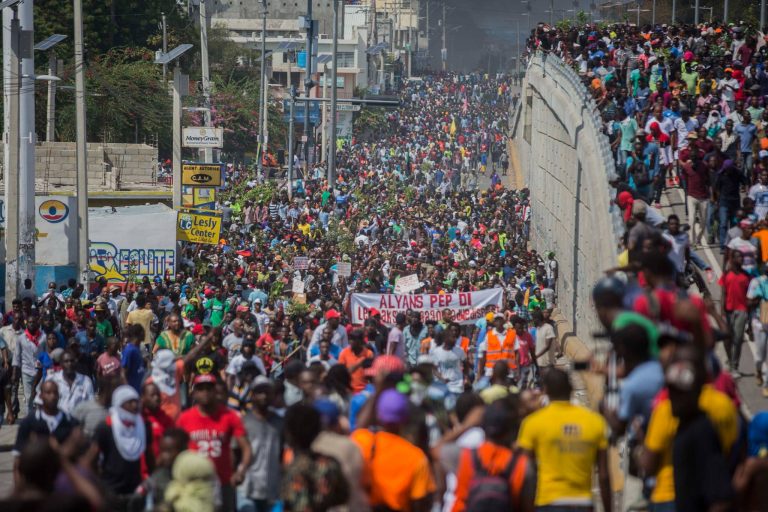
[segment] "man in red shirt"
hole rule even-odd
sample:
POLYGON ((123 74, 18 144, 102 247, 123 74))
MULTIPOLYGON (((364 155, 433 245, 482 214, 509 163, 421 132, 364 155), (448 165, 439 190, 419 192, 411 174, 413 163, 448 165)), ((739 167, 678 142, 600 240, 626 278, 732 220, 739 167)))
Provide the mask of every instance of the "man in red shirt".
POLYGON ((354 393, 358 393, 364 389, 366 385, 366 380, 364 374, 363 364, 365 360, 374 358, 373 351, 366 347, 364 343, 364 332, 360 329, 354 329, 349 334, 349 345, 342 350, 337 361, 347 367, 351 377, 351 386, 354 393))
POLYGON ((731 372, 734 377, 742 376, 738 371, 741 355, 741 351, 748 314, 747 295, 750 277, 742 268, 743 257, 740 251, 732 251, 730 261, 730 269, 721 278, 719 282, 722 288, 722 305, 724 314, 728 322, 732 335, 730 342, 726 348, 728 352, 731 372))
POLYGON ((235 487, 243 481, 245 473, 251 462, 251 451, 244 427, 238 414, 216 400, 216 378, 210 374, 196 375, 193 384, 193 395, 196 405, 182 413, 177 422, 177 426, 187 432, 190 438, 189 449, 208 456, 214 464, 221 486, 223 511, 235 511, 235 487), (241 462, 234 473, 232 467, 231 438, 235 439, 242 454, 241 462))

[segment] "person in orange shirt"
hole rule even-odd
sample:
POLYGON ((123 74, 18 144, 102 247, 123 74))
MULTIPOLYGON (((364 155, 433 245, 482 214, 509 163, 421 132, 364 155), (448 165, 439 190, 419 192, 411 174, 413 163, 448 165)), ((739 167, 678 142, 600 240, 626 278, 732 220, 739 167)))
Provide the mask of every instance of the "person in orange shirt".
POLYGON ((427 336, 421 341, 420 348, 420 354, 423 355, 429 354, 429 353, 436 341, 435 336, 435 327, 437 323, 435 320, 427 320, 425 323, 427 327, 427 336))
MULTIPOLYGON (((457 471, 457 484, 452 512, 461 512, 474 510, 483 505, 494 506, 498 509, 533 512, 536 492, 536 477, 534 464, 524 452, 510 449, 519 426, 519 421, 510 401, 501 399, 494 402, 484 410, 482 427, 485 433, 485 440, 478 448, 462 450, 457 471), (483 493, 483 487, 489 482, 501 478, 506 479, 509 491, 507 504, 484 502, 490 495, 483 493)), ((496 496, 496 500, 501 500, 502 496, 496 496)))
POLYGON ((471 367, 473 364, 473 351, 470 350, 470 338, 465 336, 461 336, 461 326, 457 322, 453 322, 450 324, 450 328, 453 332, 456 339, 456 345, 460 347, 465 353, 467 357, 468 363, 471 367))
POLYGON ((357 429, 351 435, 352 440, 359 446, 364 460, 363 479, 370 496, 370 503, 373 510, 378 507, 405 512, 428 512, 432 506, 432 494, 436 489, 428 458, 422 450, 402 437, 401 433, 410 416, 410 406, 408 397, 393 389, 388 389, 381 392, 376 403, 376 417, 381 430, 374 432, 368 429, 357 429))
POLYGON ((363 366, 365 361, 374 357, 373 351, 365 346, 364 341, 364 334, 362 329, 353 329, 349 335, 349 345, 342 350, 338 358, 338 362, 347 367, 351 377, 351 386, 354 393, 358 393, 364 389, 366 385, 363 366))

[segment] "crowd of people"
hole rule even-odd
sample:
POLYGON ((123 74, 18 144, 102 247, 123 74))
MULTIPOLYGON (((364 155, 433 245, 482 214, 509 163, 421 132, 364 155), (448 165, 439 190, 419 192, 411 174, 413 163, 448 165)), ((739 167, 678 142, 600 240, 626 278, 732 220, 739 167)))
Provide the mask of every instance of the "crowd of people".
MULTIPOLYGON (((36 296, 31 280, 4 315, 0 334, 4 424, 19 424, 14 453, 14 492, 0 507, 4 510, 171 510, 175 511, 476 510, 486 507, 531 509, 566 498, 591 503, 591 468, 605 459, 606 440, 601 416, 567 402, 572 388, 567 373, 554 368, 562 354, 552 317, 558 280, 556 255, 528 250, 530 211, 527 190, 511 190, 503 184, 509 167, 507 121, 513 96, 509 77, 443 74, 403 84, 400 108, 388 112, 385 135, 357 137, 339 145, 336 180, 328 184, 324 164, 313 166, 296 181, 293 196, 248 168, 228 165, 228 188, 221 193, 223 231, 218 245, 185 245, 176 275, 146 276, 136 283, 110 283, 99 277, 90 291, 74 281, 50 284, 43 296, 36 296), (439 297, 498 289, 504 300, 460 317, 449 307, 427 310, 414 306, 386 312, 367 307, 362 321, 354 324, 350 301, 354 293, 393 294, 400 280, 415 275, 419 283, 413 293, 439 297), (562 486, 557 461, 535 463, 548 440, 538 425, 561 415, 584 418, 586 431, 572 440, 579 477, 562 486), (496 477, 481 485, 477 478, 486 472, 496 477), (512 451, 515 438, 524 449, 512 451), (551 404, 541 402, 542 388, 551 404)), ((601 482, 608 484, 604 464, 600 465, 601 482)))
POLYGON ((763 483, 768 476, 768 452, 765 445, 767 413, 753 409, 754 416, 745 413, 735 380, 752 374, 764 397, 768 397, 768 375, 766 365, 766 336, 768 332, 768 294, 764 293, 768 258, 768 108, 768 75, 765 68, 767 47, 764 34, 742 24, 707 23, 698 26, 680 25, 633 26, 629 24, 551 29, 540 24, 528 41, 529 50, 557 56, 575 68, 598 106, 616 163, 616 203, 622 211, 626 226, 618 264, 594 289, 594 302, 612 348, 608 364, 595 369, 607 373, 607 395, 603 406, 613 437, 626 434, 630 472, 643 480, 643 499, 634 505, 652 510, 765 510, 768 502, 763 483), (666 189, 672 202, 684 202, 686 226, 676 214, 662 216, 661 203, 666 189), (719 288, 719 305, 713 300, 710 288, 699 276, 698 293, 688 290, 694 265, 707 274, 710 286, 719 288), (754 340, 754 368, 744 368, 741 347, 754 340), (695 251, 719 247, 720 259, 707 261, 695 251), (723 271, 716 285, 712 265, 721 263, 723 271), (720 341, 725 348, 720 358, 715 355, 720 341))
POLYGON ((593 302, 611 349, 607 358, 592 358, 585 366, 605 379, 605 394, 596 412, 574 402, 571 363, 565 360, 553 316, 560 279, 556 254, 531 251, 529 191, 508 189, 504 178, 510 166, 507 119, 517 97, 509 76, 439 74, 403 83, 400 108, 388 111, 386 130, 359 134, 338 146, 337 176, 329 183, 323 162, 299 173, 291 193, 245 167, 229 166, 228 187, 220 193, 224 230, 217 245, 185 245, 176 275, 146 276, 138 283, 109 283, 99 278, 91 291, 76 283, 53 283, 38 297, 29 281, 0 326, 0 367, 5 424, 19 424, 14 451, 14 492, 0 504, 2 510, 312 511, 439 511, 526 510, 586 512, 615 509, 608 450, 621 442, 628 473, 640 479, 644 492, 632 509, 659 511, 768 511, 768 413, 745 414, 736 384, 747 330, 757 343, 756 379, 768 389, 765 367, 768 312, 766 262, 768 258, 768 141, 762 123, 768 83, 763 67, 763 41, 741 26, 590 26, 554 30, 540 24, 531 34, 528 48, 573 64, 596 100, 616 156, 616 203, 623 212, 627 228, 619 261, 594 287, 593 302), (451 307, 427 308, 418 300, 384 300, 388 307, 352 311, 355 294, 401 297, 404 281, 410 294, 439 298, 497 290, 504 300, 466 315, 451 307), (694 251, 708 241, 723 248, 720 309, 702 286, 700 295, 686 290, 689 259, 709 275, 713 268, 694 251), (662 217, 658 207, 666 188, 683 190, 694 242, 677 216, 662 217), (725 361, 714 355, 721 340, 727 349, 725 361))

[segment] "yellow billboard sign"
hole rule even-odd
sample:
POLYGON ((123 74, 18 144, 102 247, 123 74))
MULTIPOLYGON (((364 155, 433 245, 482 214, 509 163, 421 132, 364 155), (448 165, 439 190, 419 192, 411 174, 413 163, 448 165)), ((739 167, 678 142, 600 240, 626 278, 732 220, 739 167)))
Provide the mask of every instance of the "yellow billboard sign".
POLYGON ((222 166, 218 164, 182 164, 182 186, 218 187, 222 185, 222 166))
POLYGON ((211 210, 215 209, 216 193, 216 188, 198 187, 184 187, 182 197, 182 208, 197 208, 204 207, 211 210))
POLYGON ((220 217, 190 213, 179 212, 177 222, 177 240, 189 242, 215 245, 219 243, 222 221, 220 217))

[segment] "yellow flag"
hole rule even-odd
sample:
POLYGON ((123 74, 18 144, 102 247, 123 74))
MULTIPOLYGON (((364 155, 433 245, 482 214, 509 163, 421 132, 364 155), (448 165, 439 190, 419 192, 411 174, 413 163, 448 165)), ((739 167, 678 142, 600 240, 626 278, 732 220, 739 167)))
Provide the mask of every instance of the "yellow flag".
POLYGON ((455 135, 457 129, 455 121, 455 119, 452 119, 452 122, 450 128, 450 135, 455 135))

